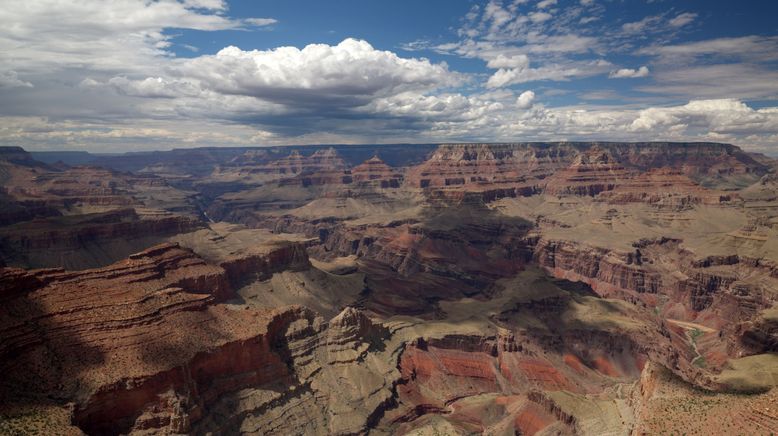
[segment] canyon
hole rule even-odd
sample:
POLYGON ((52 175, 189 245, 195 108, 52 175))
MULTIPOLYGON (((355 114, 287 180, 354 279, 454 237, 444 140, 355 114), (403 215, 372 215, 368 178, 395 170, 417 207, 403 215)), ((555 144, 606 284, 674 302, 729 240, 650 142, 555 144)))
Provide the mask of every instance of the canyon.
POLYGON ((778 433, 778 160, 719 143, 519 142, 495 144, 410 144, 188 149, 119 155, 72 155, 65 164, 54 154, 28 152, 20 147, 0 147, 0 423, 2 434, 343 434, 578 434, 593 435, 778 433))

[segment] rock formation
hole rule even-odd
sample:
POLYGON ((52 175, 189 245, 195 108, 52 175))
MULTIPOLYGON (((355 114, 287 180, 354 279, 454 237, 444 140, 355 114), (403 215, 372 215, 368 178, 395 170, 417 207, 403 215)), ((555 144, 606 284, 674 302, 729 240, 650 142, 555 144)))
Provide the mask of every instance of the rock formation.
POLYGON ((545 187, 545 194, 550 195, 576 195, 595 196, 602 192, 612 190, 625 179, 630 178, 631 174, 623 166, 616 162, 608 151, 597 147, 593 147, 577 156, 569 167, 556 173, 549 177, 545 187))
POLYGON ((0 147, 0 371, 0 433, 89 434, 490 434, 608 434, 715 431, 737 425, 746 433, 775 432, 778 336, 778 190, 770 157, 751 155, 731 145, 708 143, 563 143, 541 143, 357 146, 187 150, 94 158, 87 167, 40 163, 20 147, 0 147), (728 418, 730 409, 746 419, 742 424, 728 418))
POLYGON ((402 181, 402 175, 383 162, 377 155, 373 157, 352 169, 351 172, 354 183, 373 185, 377 185, 382 188, 399 188, 402 181))

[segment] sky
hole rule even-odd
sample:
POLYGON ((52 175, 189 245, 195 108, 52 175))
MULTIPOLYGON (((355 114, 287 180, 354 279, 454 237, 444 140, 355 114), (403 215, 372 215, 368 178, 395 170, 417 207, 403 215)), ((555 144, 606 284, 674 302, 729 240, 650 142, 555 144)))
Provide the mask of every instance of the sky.
POLYGON ((92 0, 0 0, 0 145, 18 145, 30 150, 140 151, 203 146, 250 146, 307 144, 553 141, 710 141, 732 143, 745 149, 778 156, 778 1, 654 0, 431 0, 354 1, 92 0))

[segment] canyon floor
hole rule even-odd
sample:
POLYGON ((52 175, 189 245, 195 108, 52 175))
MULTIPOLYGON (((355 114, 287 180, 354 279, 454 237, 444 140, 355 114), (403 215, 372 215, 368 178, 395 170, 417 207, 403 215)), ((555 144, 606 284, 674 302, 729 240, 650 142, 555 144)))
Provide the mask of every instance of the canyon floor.
POLYGON ((117 155, 30 153, 18 146, 0 149, 0 434, 243 434, 508 435, 777 434, 778 423, 778 161, 723 143, 542 143, 209 148, 117 155))

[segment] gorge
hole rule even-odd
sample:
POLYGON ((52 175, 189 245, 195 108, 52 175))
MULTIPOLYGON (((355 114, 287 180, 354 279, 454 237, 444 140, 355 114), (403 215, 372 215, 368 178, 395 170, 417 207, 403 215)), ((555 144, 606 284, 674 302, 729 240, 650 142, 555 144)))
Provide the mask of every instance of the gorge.
POLYGON ((0 371, 0 433, 85 434, 647 434, 701 432, 735 428, 747 434, 771 434, 778 425, 778 160, 720 143, 531 142, 527 143, 357 145, 179 149, 167 152, 83 156, 66 163, 16 147, 0 147, 0 371))

